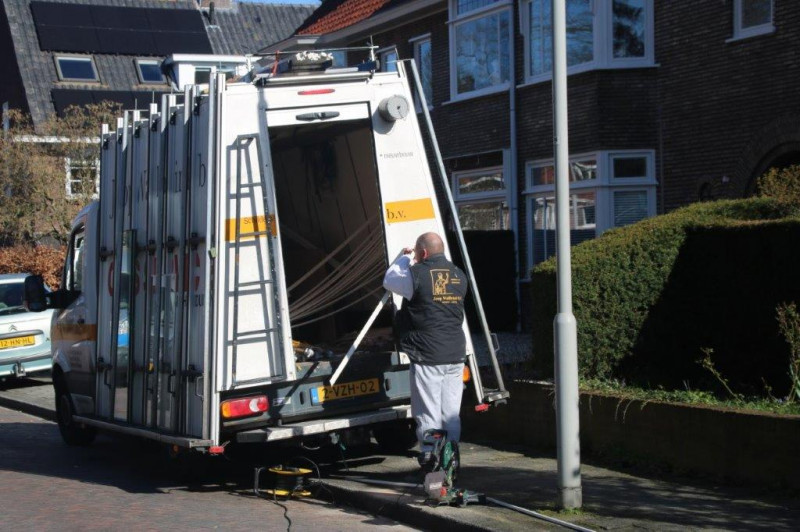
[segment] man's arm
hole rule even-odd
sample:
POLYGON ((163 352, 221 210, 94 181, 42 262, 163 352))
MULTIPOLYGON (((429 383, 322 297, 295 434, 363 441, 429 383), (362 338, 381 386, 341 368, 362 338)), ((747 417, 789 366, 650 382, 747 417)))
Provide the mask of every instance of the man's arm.
POLYGON ((414 289, 410 269, 412 258, 404 249, 404 254, 398 257, 386 271, 383 282, 383 287, 390 291, 399 295, 409 300, 413 297, 414 289))

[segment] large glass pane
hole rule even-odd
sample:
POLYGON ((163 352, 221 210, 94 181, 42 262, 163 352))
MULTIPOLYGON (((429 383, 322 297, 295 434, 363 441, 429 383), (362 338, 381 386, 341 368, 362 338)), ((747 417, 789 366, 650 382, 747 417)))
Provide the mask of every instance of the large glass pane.
POLYGON ((497 2, 500 0, 457 0, 456 5, 456 9, 457 15, 462 15, 464 14, 492 4, 497 2))
POLYGON ((97 76, 92 61, 88 58, 63 58, 57 58, 62 79, 87 80, 96 80, 97 76))
POLYGON ((613 0, 613 54, 615 58, 644 57, 645 53, 645 31, 646 25, 644 0, 613 0))
POLYGON ((433 105, 432 84, 432 69, 431 40, 425 40, 418 43, 416 47, 416 58, 420 76, 421 83, 425 99, 429 105, 433 105))
POLYGON ((614 194, 614 226, 616 227, 628 225, 642 220, 648 216, 647 191, 616 191, 614 194))
POLYGON ((459 24, 455 29, 457 93, 462 94, 503 84, 509 81, 509 36, 510 18, 508 10, 459 24))
POLYGON ((613 178, 647 178, 647 161, 646 157, 615 157, 613 160, 613 178))
POLYGON ((483 173, 474 173, 457 177, 459 195, 464 194, 483 192, 502 191, 505 187, 502 170, 495 170, 483 173))
MULTIPOLYGON (((593 29, 594 19, 591 6, 591 0, 568 0, 566 17, 567 31, 567 58, 568 66, 589 62, 593 60, 593 29)), ((529 33, 530 37, 530 72, 532 76, 552 71, 552 0, 532 0, 529 5, 530 23, 529 33)))
POLYGON ((495 202, 490 202, 466 204, 459 204, 458 208, 459 218, 463 230, 504 230, 509 228, 509 215, 508 206, 505 201, 497 201, 495 202))
MULTIPOLYGON (((533 261, 534 265, 539 263, 554 255, 556 250, 556 220, 555 199, 553 195, 535 197, 533 202, 532 223, 533 249, 533 261)), ((596 234, 596 193, 591 191, 570 195, 570 237, 572 245, 594 238, 596 234)))
POLYGON ((742 28, 746 28, 770 23, 772 19, 772 0, 741 0, 742 8, 741 18, 742 22, 742 28))

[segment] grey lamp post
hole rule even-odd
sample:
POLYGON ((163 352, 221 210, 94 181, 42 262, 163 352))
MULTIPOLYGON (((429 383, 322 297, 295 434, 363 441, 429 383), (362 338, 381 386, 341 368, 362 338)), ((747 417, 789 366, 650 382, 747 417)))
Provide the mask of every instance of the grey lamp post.
POLYGON ((579 427, 579 399, 577 353, 577 328, 572 305, 570 230, 569 207, 569 155, 567 99, 566 0, 553 0, 553 72, 554 140, 556 219, 557 303, 557 314, 554 321, 557 454, 559 505, 565 509, 581 508, 582 503, 579 427))

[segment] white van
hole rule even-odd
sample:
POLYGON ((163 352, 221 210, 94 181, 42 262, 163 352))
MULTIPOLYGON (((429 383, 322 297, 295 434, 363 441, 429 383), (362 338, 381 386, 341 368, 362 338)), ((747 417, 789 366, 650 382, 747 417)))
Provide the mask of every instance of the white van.
MULTIPOLYGON (((220 454, 228 441, 256 442, 315 437, 359 426, 371 426, 380 442, 414 444, 409 425, 408 360, 388 335, 393 309, 381 286, 382 274, 397 253, 425 231, 445 232, 424 144, 403 65, 394 73, 376 73, 374 61, 352 68, 296 71, 282 67, 244 82, 227 81, 224 74, 214 75, 208 84, 188 86, 182 94, 166 95, 146 113, 132 111, 102 132, 100 200, 84 208, 74 221, 61 290, 45 298, 34 277, 26 283, 30 308, 59 308, 52 330, 53 372, 59 427, 68 444, 90 443, 97 428, 130 433, 184 447, 220 454)), ((471 383, 479 410, 508 397, 494 359, 499 389, 483 390, 465 322, 471 383)))

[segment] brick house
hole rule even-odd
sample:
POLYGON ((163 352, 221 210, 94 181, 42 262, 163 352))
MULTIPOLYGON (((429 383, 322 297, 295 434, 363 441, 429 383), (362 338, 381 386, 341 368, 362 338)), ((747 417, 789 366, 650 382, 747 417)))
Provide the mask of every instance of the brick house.
MULTIPOLYGON (((769 167, 800 162, 799 105, 789 94, 800 79, 797 46, 800 36, 800 3, 787 0, 720 0, 713 2, 679 2, 663 0, 567 0, 570 150, 572 165, 572 240, 576 243, 611 229, 700 200, 744 196, 753 192, 755 178, 769 167)), ((550 0, 326 0, 289 38, 268 48, 273 51, 307 47, 361 46, 370 41, 379 46, 383 69, 392 69, 395 59, 415 59, 419 68, 463 225, 471 229, 505 229, 514 231, 520 284, 524 285, 532 266, 554 253, 553 203, 550 0)))

